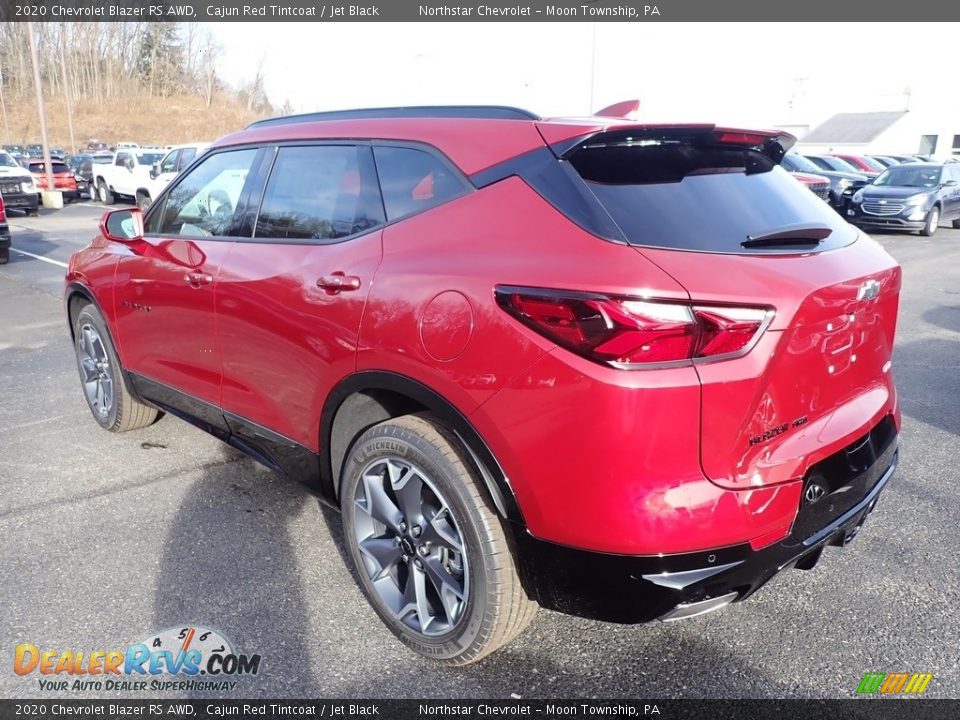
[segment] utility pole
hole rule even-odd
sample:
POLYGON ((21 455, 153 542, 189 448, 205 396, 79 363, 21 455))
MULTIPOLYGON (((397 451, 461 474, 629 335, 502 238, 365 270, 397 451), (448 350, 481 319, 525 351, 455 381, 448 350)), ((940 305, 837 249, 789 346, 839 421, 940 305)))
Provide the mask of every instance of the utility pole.
POLYGON ((27 25, 36 96, 37 101, 43 153, 48 191, 53 192, 55 188, 52 173, 52 166, 50 154, 41 81, 34 29, 32 21, 28 21, 27 25))
POLYGON ((592 115, 596 111, 594 94, 595 86, 595 80, 597 33, 597 22, 591 23, 591 52, 590 67, 589 90, 589 102, 588 115, 592 115))
POLYGON ((2 68, 0 68, 0 107, 2 110, 5 134, 5 143, 10 145, 11 141, 10 132, 4 97, 3 92, 3 77, 2 68))
POLYGON ((64 47, 65 43, 66 23, 61 35, 60 56, 60 64, 65 103, 69 129, 71 154, 76 154, 76 147, 72 115, 71 99, 65 63, 65 52, 64 47))

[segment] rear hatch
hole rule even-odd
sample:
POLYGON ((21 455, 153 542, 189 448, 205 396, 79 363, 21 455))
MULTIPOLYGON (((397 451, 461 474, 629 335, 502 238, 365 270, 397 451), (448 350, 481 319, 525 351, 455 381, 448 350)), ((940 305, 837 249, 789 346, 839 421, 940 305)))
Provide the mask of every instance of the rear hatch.
POLYGON ((894 412, 896 403, 890 368, 901 278, 898 265, 878 244, 859 232, 778 166, 786 144, 776 134, 724 131, 706 127, 616 128, 567 145, 563 155, 630 244, 678 281, 696 304, 772 309, 775 315, 754 347, 742 357, 711 362, 695 361, 702 386, 701 464, 708 478, 726 487, 747 488, 800 478, 808 466, 856 440, 887 414, 894 412))

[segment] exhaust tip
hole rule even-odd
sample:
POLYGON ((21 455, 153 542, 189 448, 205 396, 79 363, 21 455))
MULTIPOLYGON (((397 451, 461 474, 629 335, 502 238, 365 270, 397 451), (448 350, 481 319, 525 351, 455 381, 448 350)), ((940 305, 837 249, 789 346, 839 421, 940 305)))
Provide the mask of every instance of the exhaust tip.
POLYGON ((732 602, 736 599, 739 593, 735 591, 730 593, 717 597, 691 603, 683 603, 679 604, 658 619, 663 622, 671 622, 695 617, 718 610, 732 602))

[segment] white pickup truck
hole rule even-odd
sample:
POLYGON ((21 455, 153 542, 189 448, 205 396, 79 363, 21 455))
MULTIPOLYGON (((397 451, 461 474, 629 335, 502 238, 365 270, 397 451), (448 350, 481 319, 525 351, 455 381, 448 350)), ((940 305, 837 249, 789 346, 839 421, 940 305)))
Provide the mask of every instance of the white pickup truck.
POLYGON ((96 196, 102 203, 110 205, 120 198, 136 199, 137 191, 150 181, 150 172, 154 162, 161 160, 164 156, 164 150, 146 149, 125 149, 117 152, 111 164, 93 165, 94 176, 93 183, 96 189, 96 196))
POLYGON ((153 167, 150 171, 147 179, 136 191, 135 196, 136 204, 145 212, 152 202, 169 183, 173 179, 207 149, 209 143, 191 143, 176 146, 169 150, 162 160, 155 162, 153 167))

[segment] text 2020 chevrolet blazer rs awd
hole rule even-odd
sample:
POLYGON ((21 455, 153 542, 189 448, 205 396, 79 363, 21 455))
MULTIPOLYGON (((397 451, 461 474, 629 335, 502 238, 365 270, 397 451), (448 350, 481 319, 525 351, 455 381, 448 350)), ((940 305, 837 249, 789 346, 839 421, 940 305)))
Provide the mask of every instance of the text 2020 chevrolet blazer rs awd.
POLYGON ((189 421, 270 466, 310 485, 342 513, 349 553, 371 606, 400 640, 419 653, 456 665, 476 660, 519 635, 539 606, 620 623, 687 618, 748 597, 780 570, 813 567, 827 545, 845 545, 857 533, 896 466, 900 414, 890 366, 902 272, 880 245, 847 223, 778 166, 794 138, 781 133, 691 125, 647 125, 618 119, 546 120, 510 107, 434 107, 352 111, 270 119, 220 140, 162 193, 144 216, 132 208, 105 213, 98 237, 71 259, 66 281, 66 305, 84 393, 95 420, 112 432, 144 427, 165 411, 189 421))

